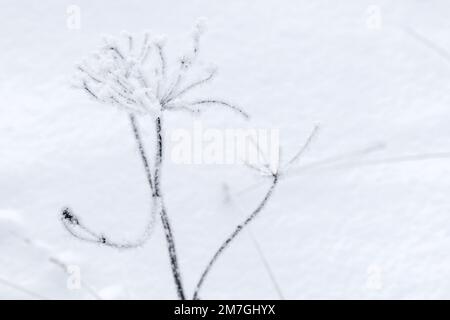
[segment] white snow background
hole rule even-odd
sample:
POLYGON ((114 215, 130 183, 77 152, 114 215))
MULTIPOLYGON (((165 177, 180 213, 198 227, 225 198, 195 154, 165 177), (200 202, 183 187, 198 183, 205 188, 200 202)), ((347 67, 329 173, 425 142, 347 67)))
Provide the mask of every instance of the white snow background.
MULTIPOLYGON (((344 156, 339 162, 299 170, 281 182, 272 200, 250 228, 266 258, 286 299, 375 299, 450 298, 450 125, 450 64, 444 50, 450 51, 450 3, 444 0, 248 1, 229 0, 149 1, 123 0, 69 1, 0 0, 0 299, 20 298, 93 299, 88 290, 69 290, 65 271, 49 259, 55 258, 80 268, 82 280, 103 299, 176 299, 164 238, 160 223, 148 243, 140 249, 120 251, 77 241, 64 230, 59 219, 60 209, 67 205, 91 227, 117 239, 130 239, 140 231, 150 208, 145 177, 127 117, 124 112, 88 99, 84 93, 69 87, 75 64, 101 44, 101 34, 119 35, 122 30, 138 33, 148 30, 166 34, 171 61, 189 45, 189 33, 198 17, 207 17, 207 32, 202 40, 200 59, 213 62, 220 70, 217 79, 199 92, 218 95, 236 103, 252 116, 251 125, 260 128, 280 128, 284 155, 293 155, 317 122, 321 131, 300 162, 304 165, 332 157, 344 156), (66 26, 68 5, 80 6, 82 28, 73 31, 66 26), (372 8, 379 8, 382 19, 380 29, 367 24, 372 8), (34 294, 13 288, 12 283, 34 294)), ((163 171, 163 186, 176 240, 185 287, 190 296, 200 273, 212 254, 243 217, 236 208, 225 201, 225 184, 243 211, 248 213, 265 193, 264 181, 246 168, 238 165, 176 165, 167 156, 163 171), (258 182, 263 186, 241 192, 258 182)), ((280 299, 249 234, 245 232, 224 254, 205 283, 202 299, 280 299)), ((239 128, 247 125, 238 116, 216 107, 199 118, 205 127, 239 128)), ((166 115, 166 141, 174 129, 192 127, 192 116, 174 113, 166 115)), ((149 149, 153 138, 152 121, 144 117, 139 120, 149 149)))

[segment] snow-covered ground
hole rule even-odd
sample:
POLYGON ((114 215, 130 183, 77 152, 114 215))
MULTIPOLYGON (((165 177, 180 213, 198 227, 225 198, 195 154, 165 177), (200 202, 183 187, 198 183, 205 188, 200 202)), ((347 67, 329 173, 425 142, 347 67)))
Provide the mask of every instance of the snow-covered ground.
MULTIPOLYGON (((202 92, 222 96, 244 108, 252 116, 251 125, 260 128, 278 128, 285 157, 293 155, 317 123, 321 129, 296 170, 283 180, 260 217, 221 258, 205 284, 201 298, 280 299, 260 254, 264 255, 285 299, 340 298, 377 299, 450 298, 450 57, 450 2, 443 0, 249 1, 166 0, 65 1, 2 0, 0 14, 0 251, 0 298, 92 299, 97 295, 103 298, 176 299, 164 238, 160 223, 148 243, 139 249, 120 251, 78 241, 65 231, 59 219, 60 209, 69 205, 85 223, 117 239, 130 239, 141 230, 150 209, 146 181, 126 113, 90 100, 82 91, 71 88, 69 80, 75 64, 101 44, 101 34, 118 34, 123 30, 137 33, 147 30, 166 34, 171 62, 189 43, 189 33, 197 17, 207 17, 208 30, 202 40, 201 59, 214 62, 219 70, 218 78, 202 92), (78 290, 71 287, 71 278, 56 260, 80 272, 83 286, 78 290), (72 29, 68 20, 77 6, 80 10, 80 29, 72 29), (322 165, 308 165, 326 159, 335 159, 322 165)), ((166 202, 175 233, 184 283, 190 295, 205 264, 226 236, 265 193, 267 181, 240 165, 176 165, 167 155, 162 174, 166 202)), ((195 120, 210 128, 240 128, 249 125, 231 113, 216 107, 195 120)), ((192 127, 194 119, 186 114, 167 114, 165 135, 168 140, 175 129, 192 127)), ((153 136, 152 123, 148 117, 138 119, 150 149, 153 136)))

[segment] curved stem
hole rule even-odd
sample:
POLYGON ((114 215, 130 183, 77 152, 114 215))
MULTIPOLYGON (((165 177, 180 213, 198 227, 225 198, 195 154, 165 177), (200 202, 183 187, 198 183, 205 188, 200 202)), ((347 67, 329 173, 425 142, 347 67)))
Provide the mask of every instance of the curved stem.
POLYGON ((166 239, 170 261, 171 269, 179 299, 185 300, 184 290, 180 273, 173 232, 165 206, 161 192, 160 184, 161 174, 161 169, 163 157, 162 121, 160 116, 156 120, 157 150, 156 155, 154 184, 155 196, 158 201, 160 208, 160 214, 164 232, 166 239))
POLYGON ((238 225, 230 236, 226 239, 213 256, 207 265, 200 278, 197 284, 193 297, 194 301, 199 299, 199 294, 203 284, 212 268, 215 263, 225 250, 231 243, 251 221, 255 219, 265 206, 268 201, 272 195, 275 188, 278 182, 278 175, 274 174, 272 183, 269 189, 262 200, 257 207, 242 223, 238 225))
POLYGON ((153 185, 153 181, 148 159, 136 120, 134 115, 130 113, 129 116, 130 122, 143 164, 146 175, 147 181, 149 185, 152 202, 150 216, 143 232, 139 237, 132 241, 114 241, 108 238, 104 235, 94 231, 82 223, 79 218, 77 218, 69 208, 65 208, 62 210, 61 221, 68 232, 78 239, 86 242, 97 243, 110 247, 120 249, 127 249, 136 248, 142 245, 147 241, 151 234, 155 223, 156 211, 157 213, 156 206, 157 204, 155 194, 155 189, 153 185))

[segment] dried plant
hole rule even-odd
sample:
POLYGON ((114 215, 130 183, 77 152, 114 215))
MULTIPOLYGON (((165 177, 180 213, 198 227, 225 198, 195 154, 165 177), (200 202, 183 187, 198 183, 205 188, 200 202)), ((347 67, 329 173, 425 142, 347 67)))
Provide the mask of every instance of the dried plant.
MULTIPOLYGON (((85 225, 79 217, 69 208, 62 209, 61 219, 64 226, 72 235, 81 240, 120 249, 136 248, 147 241, 154 227, 156 215, 159 215, 164 230, 173 278, 179 299, 187 299, 179 266, 174 234, 164 201, 164 193, 161 187, 161 172, 164 160, 164 146, 163 123, 164 113, 168 111, 179 111, 198 114, 214 106, 225 108, 236 113, 246 119, 250 118, 245 111, 223 99, 212 97, 189 99, 194 90, 211 82, 217 74, 215 69, 202 66, 198 61, 200 38, 204 30, 203 21, 196 25, 192 35, 192 48, 179 58, 174 68, 169 68, 165 50, 165 42, 163 37, 152 37, 149 33, 145 33, 140 42, 137 38, 125 32, 120 39, 105 38, 103 46, 77 67, 75 86, 83 91, 96 101, 122 109, 127 112, 148 182, 152 207, 147 224, 142 234, 133 241, 117 242, 85 225), (154 161, 152 166, 145 150, 136 118, 138 116, 149 116, 154 123, 156 147, 152 157, 154 161)), ((193 299, 199 299, 200 290, 214 264, 224 251, 248 224, 252 222, 265 207, 281 177, 285 172, 284 168, 271 169, 270 163, 265 163, 260 167, 248 164, 249 168, 257 171, 270 179, 270 186, 263 199, 251 213, 222 244, 203 271, 195 289, 193 299)), ((316 131, 315 130, 303 149, 288 162, 286 166, 291 166, 303 153, 316 131)))
MULTIPOLYGON (((260 214, 270 199, 273 195, 275 189, 281 178, 285 176, 293 165, 297 162, 307 149, 318 131, 318 126, 316 126, 302 147, 285 165, 281 165, 271 170, 272 165, 269 162, 263 163, 259 166, 256 166, 248 164, 248 167, 254 170, 262 176, 268 178, 270 181, 270 185, 263 198, 253 211, 247 216, 243 222, 239 224, 229 236, 225 240, 212 257, 198 280, 194 293, 193 298, 195 300, 199 299, 200 291, 206 279, 212 268, 218 259, 243 230, 247 226, 260 214)), ((268 159, 268 157, 263 156, 262 158, 268 159)), ((260 149, 256 146, 260 153, 260 149)))

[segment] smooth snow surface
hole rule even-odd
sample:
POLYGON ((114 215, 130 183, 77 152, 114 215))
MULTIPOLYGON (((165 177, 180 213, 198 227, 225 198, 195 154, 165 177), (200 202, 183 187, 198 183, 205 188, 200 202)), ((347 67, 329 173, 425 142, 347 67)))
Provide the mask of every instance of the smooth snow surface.
MULTIPOLYGON (((183 165, 170 162, 170 133, 179 128, 192 129, 195 120, 210 128, 279 128, 284 157, 292 157, 317 123, 321 129, 296 169, 284 179, 261 215, 221 258, 203 287, 202 299, 280 299, 259 252, 264 255, 285 299, 339 298, 374 299, 450 298, 450 53, 450 3, 444 0, 250 1, 165 0, 69 1, 2 0, 0 14, 0 251, 0 299, 26 298, 103 299, 175 299, 176 295, 170 271, 164 236, 159 222, 150 241, 140 249, 120 251, 78 241, 65 231, 58 216, 64 205, 72 208, 85 224, 116 239, 131 239, 142 230, 151 206, 144 174, 126 112, 95 102, 69 84, 76 64, 100 46, 102 34, 119 35, 123 29, 137 34, 146 30, 166 34, 169 58, 172 62, 189 44, 189 33, 198 17, 207 17, 207 31, 202 39, 200 58, 219 67, 218 79, 198 92, 223 97, 238 104, 252 116, 250 124, 224 109, 215 108, 196 118, 179 112, 165 115, 166 159, 162 174, 167 206, 174 229, 184 283, 190 297, 206 262, 237 223, 256 206, 269 186, 264 179, 241 165, 183 165), (80 271, 83 287, 71 290, 70 277, 54 259, 80 271), (80 7, 81 28, 74 30, 67 27, 69 5, 80 7), (326 159, 335 159, 322 165, 308 165, 326 159), (371 24, 375 14, 379 24, 371 24)), ((154 127, 149 117, 138 118, 148 149, 152 149, 154 127)))

